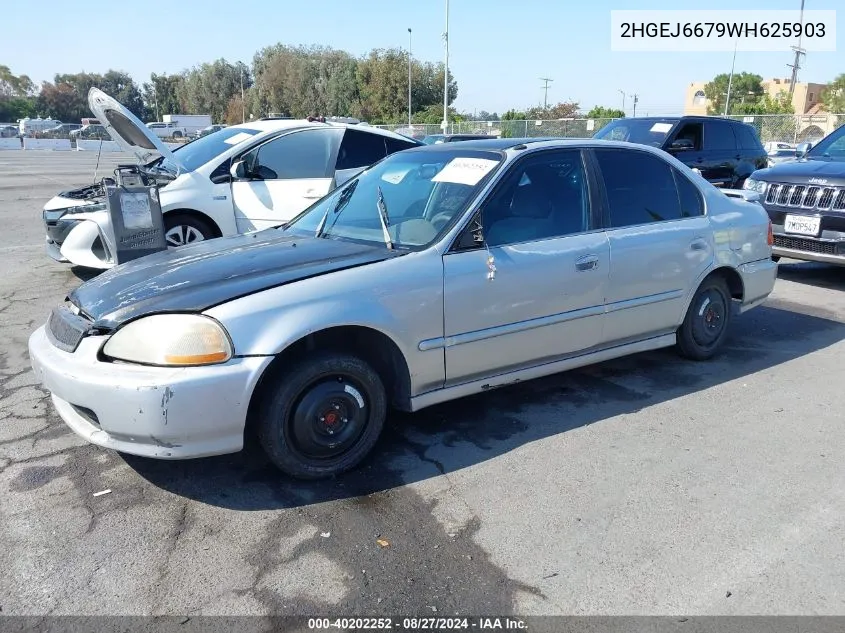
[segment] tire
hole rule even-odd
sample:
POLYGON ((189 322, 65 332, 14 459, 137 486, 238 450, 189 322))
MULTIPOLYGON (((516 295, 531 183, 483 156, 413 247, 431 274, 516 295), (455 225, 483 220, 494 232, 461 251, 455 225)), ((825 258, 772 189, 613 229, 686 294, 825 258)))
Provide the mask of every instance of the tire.
POLYGON ((195 216, 182 213, 169 213, 164 215, 165 237, 169 248, 174 248, 197 242, 214 238, 216 235, 209 223, 202 219, 195 216))
POLYGON ((682 356, 694 360, 707 360, 716 355, 725 341, 729 329, 732 313, 732 300, 726 281, 720 276, 712 276, 705 279, 698 288, 691 302, 684 320, 677 333, 677 349, 682 356))
POLYGON ((177 139, 183 137, 182 132, 178 131, 174 131, 173 136, 174 139, 177 139))
POLYGON ((386 418, 387 398, 382 380, 368 363, 352 355, 340 353, 317 352, 288 368, 274 377, 261 396, 257 432, 261 446, 272 462, 283 472, 297 479, 318 479, 338 475, 355 467, 367 456, 380 436, 386 418))

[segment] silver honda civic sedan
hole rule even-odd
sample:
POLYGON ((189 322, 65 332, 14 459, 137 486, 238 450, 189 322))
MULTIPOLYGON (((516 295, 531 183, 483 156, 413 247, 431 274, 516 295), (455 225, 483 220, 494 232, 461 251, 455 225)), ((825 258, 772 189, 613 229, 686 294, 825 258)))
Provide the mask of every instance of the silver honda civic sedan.
POLYGON ((51 393, 55 409, 73 431, 99 446, 150 457, 180 459, 240 451, 246 432, 256 432, 270 459, 284 472, 303 479, 330 476, 355 467, 374 446, 391 408, 412 412, 437 403, 620 356, 674 345, 684 357, 701 361, 715 355, 728 337, 733 317, 763 302, 772 290, 778 269, 771 259, 771 225, 761 205, 727 196, 667 154, 649 147, 607 141, 502 139, 427 146, 391 155, 318 202, 285 225, 250 234, 212 240, 127 262, 78 287, 30 338, 29 349, 35 373, 51 393))

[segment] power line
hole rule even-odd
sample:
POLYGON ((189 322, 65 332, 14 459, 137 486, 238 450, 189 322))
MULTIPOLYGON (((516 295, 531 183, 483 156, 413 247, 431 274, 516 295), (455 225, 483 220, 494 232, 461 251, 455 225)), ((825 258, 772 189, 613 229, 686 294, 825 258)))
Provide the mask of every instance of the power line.
POLYGON ((547 109, 547 100, 549 83, 554 80, 550 78, 540 78, 541 81, 544 81, 544 87, 543 85, 544 93, 544 110, 547 109))

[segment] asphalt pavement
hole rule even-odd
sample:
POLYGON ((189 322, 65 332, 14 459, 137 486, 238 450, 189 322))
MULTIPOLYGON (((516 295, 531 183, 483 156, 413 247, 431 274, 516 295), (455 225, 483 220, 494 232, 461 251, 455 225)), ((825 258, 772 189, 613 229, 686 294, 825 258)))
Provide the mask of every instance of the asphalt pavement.
MULTIPOLYGON (((550 614, 601 615, 845 614, 845 372, 842 367, 845 331, 845 268, 783 261, 774 294, 766 304, 737 319, 723 356, 705 364, 681 360, 670 350, 643 354, 434 407, 416 414, 391 414, 385 435, 363 467, 340 478, 318 483, 294 482, 275 471, 252 443, 240 454, 182 462, 152 461, 90 446, 66 429, 30 372, 26 338, 88 273, 47 258, 40 209, 58 190, 94 181, 95 153, 0 151, 0 611, 4 614, 312 614, 355 615, 550 614)), ((102 155, 100 176, 126 157, 102 155)))

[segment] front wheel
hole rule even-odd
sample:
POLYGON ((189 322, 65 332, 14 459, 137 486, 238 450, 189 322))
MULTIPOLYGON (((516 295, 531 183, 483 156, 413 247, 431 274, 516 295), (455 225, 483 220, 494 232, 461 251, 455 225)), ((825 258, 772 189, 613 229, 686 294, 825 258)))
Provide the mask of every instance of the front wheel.
POLYGON ((379 376, 364 360, 350 354, 318 352, 293 365, 272 379, 263 395, 257 431, 260 443, 272 462, 283 472, 300 479, 317 479, 340 474, 358 465, 374 446, 384 426, 387 404, 385 389, 379 376))
POLYGON ((677 333, 677 349, 682 356, 695 360, 706 360, 711 358, 719 351, 727 335, 731 318, 731 296, 727 285, 722 277, 714 276, 704 280, 695 294, 682 324, 677 333))
POLYGON ((164 214, 165 233, 165 237, 168 248, 174 248, 215 237, 214 232, 208 223, 199 218, 189 215, 178 213, 164 214))

